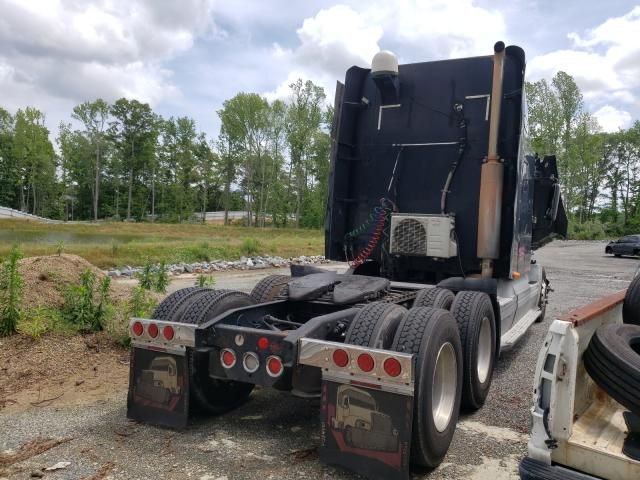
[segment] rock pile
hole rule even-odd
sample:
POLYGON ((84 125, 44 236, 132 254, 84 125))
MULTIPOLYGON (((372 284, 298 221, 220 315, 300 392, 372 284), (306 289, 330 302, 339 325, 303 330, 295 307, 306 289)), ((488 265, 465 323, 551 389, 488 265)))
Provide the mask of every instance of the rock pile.
MULTIPOLYGON (((255 256, 253 257, 242 257, 238 260, 232 261, 216 260, 208 262, 184 263, 171 264, 167 266, 169 273, 173 275, 190 274, 210 274, 221 271, 242 270, 251 270, 278 267, 287 267, 293 264, 306 265, 330 263, 324 256, 304 256, 294 257, 286 259, 278 256, 255 256)), ((132 277, 141 272, 143 267, 136 267, 126 266, 125 268, 119 269, 108 269, 107 274, 112 277, 132 277)), ((157 270, 158 266, 156 264, 152 269, 157 270)))

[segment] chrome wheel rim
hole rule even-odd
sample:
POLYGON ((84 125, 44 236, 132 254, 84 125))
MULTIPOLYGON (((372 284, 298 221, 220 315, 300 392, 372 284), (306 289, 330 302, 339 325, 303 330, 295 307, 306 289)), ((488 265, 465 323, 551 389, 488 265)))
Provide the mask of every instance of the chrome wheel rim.
POLYGON ((454 348, 452 344, 448 342, 441 346, 436 358, 436 363, 433 378, 432 401, 432 415, 436 430, 441 433, 448 427, 453 414, 457 392, 457 362, 454 348))
POLYGON ((478 379, 480 383, 485 383, 489 375, 492 354, 491 349, 492 344, 491 329, 489 318, 486 316, 481 319, 480 331, 478 339, 477 370, 478 379))

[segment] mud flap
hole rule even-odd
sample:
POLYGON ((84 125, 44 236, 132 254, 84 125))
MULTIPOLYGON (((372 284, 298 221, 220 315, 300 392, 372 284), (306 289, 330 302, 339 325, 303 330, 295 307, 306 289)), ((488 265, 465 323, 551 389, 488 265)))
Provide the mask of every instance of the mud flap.
POLYGON ((322 381, 321 418, 322 430, 320 452, 320 460, 326 463, 347 468, 370 479, 407 480, 410 474, 410 447, 412 430, 413 396, 385 391, 374 385, 369 386, 358 382, 342 383, 336 378, 324 376, 322 381))
POLYGON ((175 428, 183 428, 187 426, 189 410, 189 370, 187 356, 182 355, 139 348, 133 348, 131 353, 129 386, 127 404, 127 418, 151 424, 175 428))

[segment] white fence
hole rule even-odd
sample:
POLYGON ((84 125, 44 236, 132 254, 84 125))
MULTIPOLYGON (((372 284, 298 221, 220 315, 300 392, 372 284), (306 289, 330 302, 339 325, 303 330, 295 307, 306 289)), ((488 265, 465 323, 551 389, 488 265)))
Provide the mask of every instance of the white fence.
POLYGON ((58 220, 53 220, 31 214, 17 210, 7 207, 0 207, 0 219, 10 218, 15 219, 31 220, 43 222, 48 223, 63 223, 58 220))

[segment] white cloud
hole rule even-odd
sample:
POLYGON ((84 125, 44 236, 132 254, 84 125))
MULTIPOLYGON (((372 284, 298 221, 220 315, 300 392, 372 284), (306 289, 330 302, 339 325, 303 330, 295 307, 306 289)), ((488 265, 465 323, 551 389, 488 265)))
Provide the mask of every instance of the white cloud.
POLYGON ((300 44, 293 54, 296 61, 309 66, 314 70, 319 70, 340 77, 344 74, 345 69, 354 64, 367 65, 375 53, 380 50, 378 43, 383 33, 383 28, 379 25, 371 24, 366 15, 357 12, 348 6, 337 5, 328 9, 319 11, 315 17, 304 19, 302 27, 297 30, 300 44))
POLYGON ((613 132, 627 128, 631 125, 632 117, 630 113, 626 111, 618 109, 610 105, 605 105, 595 112, 594 115, 597 119, 600 126, 607 132, 613 132))
POLYGON ((491 53, 491 49, 495 41, 499 39, 506 40, 506 24, 500 11, 493 11, 477 6, 473 0, 400 0, 396 2, 380 2, 370 8, 370 16, 380 22, 385 27, 385 38, 396 40, 406 48, 427 56, 416 60, 451 58, 491 53))
POLYGON ((298 44, 288 49, 274 43, 272 51, 272 59, 280 65, 282 71, 280 83, 275 89, 265 94, 270 98, 286 98, 289 84, 297 78, 309 78, 325 88, 328 100, 332 102, 336 80, 342 80, 347 69, 353 65, 369 67, 372 58, 379 50, 394 45, 402 62, 423 61, 491 53, 495 39, 506 39, 506 27, 501 13, 476 6, 473 0, 400 0, 393 2, 382 0, 372 0, 362 7, 339 5, 320 10, 313 16, 304 19, 297 30, 298 44))
POLYGON ((567 35, 573 43, 573 48, 554 51, 534 58, 528 65, 529 78, 534 80, 543 77, 550 77, 561 70, 573 76, 587 99, 601 105, 612 99, 632 105, 636 100, 632 91, 640 87, 640 45, 637 40, 640 29, 640 7, 635 7, 626 15, 608 19, 601 24, 581 34, 574 32, 567 35))
MULTIPOLYGON (((73 0, 38 0, 25 2, 17 0, 0 0, 0 88, 3 106, 12 110, 31 104, 51 113, 50 105, 64 106, 67 118, 74 104, 100 97, 112 101, 122 96, 134 96, 141 100, 155 103, 181 95, 179 89, 172 82, 172 74, 161 64, 177 54, 191 48, 196 37, 212 29, 212 0, 191 0, 176 2, 169 0, 148 0, 132 2, 127 0, 97 0, 90 3, 73 0)), ((62 112, 54 112, 54 117, 62 118, 62 112)))

